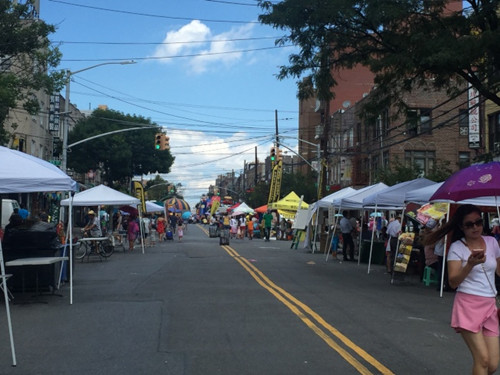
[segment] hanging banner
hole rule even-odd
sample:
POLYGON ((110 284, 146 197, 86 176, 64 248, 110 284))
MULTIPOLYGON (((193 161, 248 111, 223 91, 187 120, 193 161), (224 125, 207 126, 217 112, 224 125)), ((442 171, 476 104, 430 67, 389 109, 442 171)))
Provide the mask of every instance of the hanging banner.
POLYGON ((133 187, 135 194, 136 198, 140 199, 141 203, 141 209, 143 213, 146 212, 145 199, 144 189, 142 185, 139 181, 133 181, 133 187))
POLYGON ((469 148, 480 148, 480 117, 479 98, 479 94, 478 90, 469 84, 468 95, 469 119, 469 148))

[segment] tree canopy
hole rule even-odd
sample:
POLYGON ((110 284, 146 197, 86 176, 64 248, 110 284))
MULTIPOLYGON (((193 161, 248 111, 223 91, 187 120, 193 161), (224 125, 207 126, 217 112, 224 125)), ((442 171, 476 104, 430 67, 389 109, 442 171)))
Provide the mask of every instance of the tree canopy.
POLYGON ((259 4, 264 12, 258 19, 263 23, 285 31, 286 35, 276 41, 278 45, 295 44, 300 52, 289 55, 289 65, 280 67, 279 79, 290 77, 299 78, 299 98, 304 99, 315 94, 321 101, 332 98, 331 88, 337 84, 331 73, 332 69, 351 68, 359 64, 368 67, 375 75, 375 83, 380 91, 373 100, 401 103, 401 93, 426 84, 430 78, 436 88, 446 89, 450 95, 458 93, 467 81, 478 90, 481 95, 499 105, 500 59, 499 0, 483 0, 463 1, 464 9, 453 11, 463 3, 452 0, 309 0, 284 0, 279 2, 259 0, 259 4))
POLYGON ((61 55, 58 49, 50 45, 48 36, 55 31, 54 27, 35 17, 33 5, 34 1, 29 0, 22 4, 7 0, 0 0, 0 123, 0 144, 6 143, 8 136, 4 128, 4 123, 10 109, 21 106, 31 114, 35 114, 41 109, 36 94, 41 91, 51 94, 60 90, 64 83, 64 72, 54 70, 59 63, 61 55))
POLYGON ((125 115, 119 111, 97 109, 92 115, 78 122, 69 135, 68 145, 87 138, 113 131, 135 127, 144 126, 144 130, 133 130, 104 136, 73 146, 68 153, 68 166, 77 172, 84 173, 90 170, 101 169, 104 173, 103 178, 108 185, 113 186, 126 183, 131 176, 156 172, 163 173, 168 173, 173 163, 174 159, 169 150, 156 150, 154 146, 155 134, 162 131, 160 127, 149 120, 139 116, 125 115))

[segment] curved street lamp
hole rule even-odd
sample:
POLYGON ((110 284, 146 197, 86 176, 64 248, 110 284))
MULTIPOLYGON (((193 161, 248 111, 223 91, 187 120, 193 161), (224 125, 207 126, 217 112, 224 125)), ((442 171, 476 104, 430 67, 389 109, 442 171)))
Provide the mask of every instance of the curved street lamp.
POLYGON ((107 65, 122 65, 135 64, 136 62, 132 60, 128 61, 105 62, 90 66, 79 70, 73 71, 67 70, 66 87, 66 92, 64 112, 63 123, 63 138, 62 151, 61 170, 66 173, 67 171, 67 161, 68 139, 68 131, 69 125, 67 119, 68 114, 69 116, 70 90, 70 85, 71 77, 75 74, 102 66, 107 65))

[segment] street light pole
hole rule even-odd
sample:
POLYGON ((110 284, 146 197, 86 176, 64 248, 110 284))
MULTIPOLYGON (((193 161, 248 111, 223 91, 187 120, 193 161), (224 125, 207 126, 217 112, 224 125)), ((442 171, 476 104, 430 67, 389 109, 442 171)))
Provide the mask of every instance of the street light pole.
POLYGON ((122 65, 135 64, 135 61, 131 60, 131 61, 106 62, 90 66, 73 72, 69 70, 66 71, 67 75, 66 82, 66 92, 63 122, 63 138, 62 151, 61 170, 66 173, 67 171, 67 159, 68 141, 69 123, 68 118, 69 114, 70 94, 70 83, 72 75, 88 70, 105 65, 122 65))

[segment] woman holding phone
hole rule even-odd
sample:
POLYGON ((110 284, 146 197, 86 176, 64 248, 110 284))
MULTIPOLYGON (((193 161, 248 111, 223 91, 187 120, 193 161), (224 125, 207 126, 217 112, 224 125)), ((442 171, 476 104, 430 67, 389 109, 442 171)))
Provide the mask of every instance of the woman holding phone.
POLYGON ((500 275, 500 249, 497 241, 492 237, 483 235, 483 226, 482 211, 475 205, 462 205, 457 210, 454 216, 441 228, 427 236, 425 240, 426 244, 434 243, 449 232, 451 232, 451 245, 447 256, 449 285, 453 288, 457 288, 452 311, 451 327, 461 334, 473 357, 473 375, 492 374, 496 371, 500 357, 499 346, 499 321, 497 313, 496 302, 495 272, 500 275))

